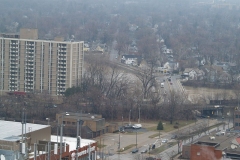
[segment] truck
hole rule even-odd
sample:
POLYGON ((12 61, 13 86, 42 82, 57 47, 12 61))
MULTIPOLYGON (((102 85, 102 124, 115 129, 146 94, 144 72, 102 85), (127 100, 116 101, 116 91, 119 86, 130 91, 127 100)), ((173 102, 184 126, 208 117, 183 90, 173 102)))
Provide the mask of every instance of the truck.
POLYGON ((164 88, 164 83, 162 81, 161 86, 161 88, 164 88))

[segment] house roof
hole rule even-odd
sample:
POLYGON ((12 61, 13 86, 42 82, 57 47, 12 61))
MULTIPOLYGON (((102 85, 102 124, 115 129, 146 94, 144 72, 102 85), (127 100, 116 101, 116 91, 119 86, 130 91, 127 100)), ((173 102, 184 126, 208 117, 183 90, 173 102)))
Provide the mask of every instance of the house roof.
POLYGON ((185 68, 184 72, 187 73, 185 72, 190 72, 195 69, 191 68, 185 68))

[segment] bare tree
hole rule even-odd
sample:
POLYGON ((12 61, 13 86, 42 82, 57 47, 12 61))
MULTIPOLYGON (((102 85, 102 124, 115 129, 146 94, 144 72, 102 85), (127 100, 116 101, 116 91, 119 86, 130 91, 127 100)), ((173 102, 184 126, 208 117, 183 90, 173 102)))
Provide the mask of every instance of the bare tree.
POLYGON ((150 72, 149 71, 148 69, 143 69, 141 73, 140 71, 140 73, 136 75, 138 79, 139 79, 142 84, 142 89, 143 97, 144 99, 148 98, 148 95, 150 91, 154 86, 155 80, 156 77, 150 72))
POLYGON ((178 112, 181 110, 183 102, 184 102, 184 98, 182 97, 183 96, 174 91, 170 91, 170 93, 171 94, 167 95, 167 103, 168 103, 165 108, 166 113, 168 116, 168 118, 170 122, 171 125, 175 119, 178 117, 178 112))

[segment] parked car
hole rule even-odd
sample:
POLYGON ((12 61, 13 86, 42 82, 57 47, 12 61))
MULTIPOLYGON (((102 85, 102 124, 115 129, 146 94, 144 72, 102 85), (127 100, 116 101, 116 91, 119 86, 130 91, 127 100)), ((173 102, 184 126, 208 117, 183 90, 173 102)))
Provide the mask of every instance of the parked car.
POLYGON ((137 153, 138 152, 138 148, 136 148, 131 151, 133 153, 137 153))
POLYGON ((173 135, 172 134, 171 139, 176 139, 177 137, 177 135, 173 135))
POLYGON ((124 126, 125 129, 132 128, 132 125, 130 124, 128 124, 124 126))
POLYGON ((131 127, 134 129, 139 129, 143 126, 140 124, 135 124, 131 127))
POLYGON ((144 149, 140 152, 143 153, 147 153, 148 149, 144 149))
POLYGON ((168 141, 168 139, 162 139, 162 143, 167 143, 168 141))

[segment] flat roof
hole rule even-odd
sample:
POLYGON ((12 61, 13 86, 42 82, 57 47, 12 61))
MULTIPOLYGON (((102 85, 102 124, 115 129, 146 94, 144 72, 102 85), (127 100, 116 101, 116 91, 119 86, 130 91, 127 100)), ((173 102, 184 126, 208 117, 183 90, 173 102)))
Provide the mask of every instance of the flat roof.
MULTIPOLYGON (((71 151, 76 150, 77 140, 77 138, 71 137, 67 137, 63 136, 63 142, 67 143, 69 146, 69 151, 71 151)), ((81 143, 80 147, 88 146, 89 144, 96 143, 96 141, 88 139, 81 139, 80 142, 81 143)), ((51 136, 51 142, 58 142, 59 144, 60 140, 60 136, 52 135, 51 136)))
POLYGON ((216 147, 216 149, 220 150, 224 150, 228 148, 230 148, 232 140, 238 137, 239 136, 234 133, 230 133, 228 132, 224 134, 226 135, 221 135, 217 136, 216 134, 217 132, 215 131, 210 134, 211 135, 206 135, 198 139, 194 144, 203 145, 211 146, 216 147), (215 139, 213 140, 210 139, 210 137, 215 137, 215 139))
MULTIPOLYGON (((20 122, 8 121, 0 120, 0 127, 2 132, 0 132, 0 140, 9 141, 16 141, 21 140, 22 130, 22 123, 20 122)), ((27 133, 39 130, 44 128, 51 127, 48 125, 44 125, 29 123, 27 123, 26 126, 26 133, 27 133)), ((24 133, 25 131, 25 125, 24 127, 24 133)))
POLYGON ((63 113, 59 113, 59 115, 64 115, 64 118, 62 119, 66 118, 70 118, 78 120, 77 119, 83 120, 87 120, 98 121, 106 118, 102 118, 101 115, 93 114, 85 114, 81 113, 65 112, 61 112, 63 113))

